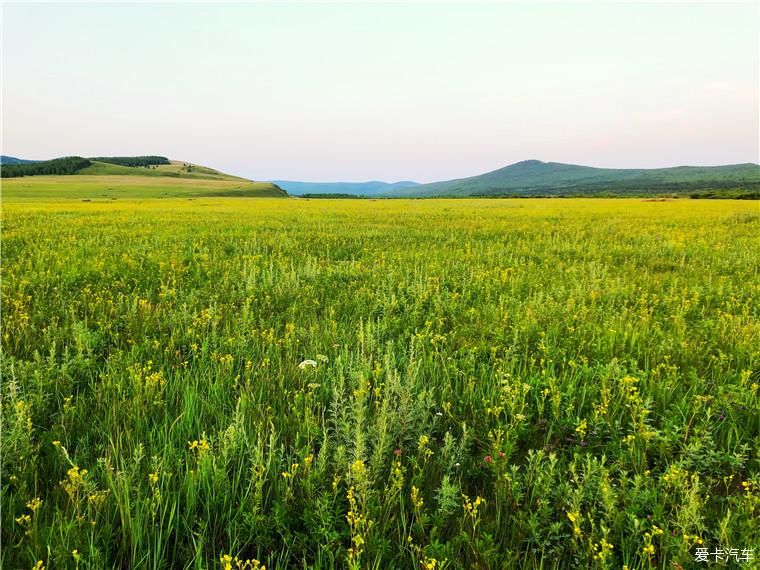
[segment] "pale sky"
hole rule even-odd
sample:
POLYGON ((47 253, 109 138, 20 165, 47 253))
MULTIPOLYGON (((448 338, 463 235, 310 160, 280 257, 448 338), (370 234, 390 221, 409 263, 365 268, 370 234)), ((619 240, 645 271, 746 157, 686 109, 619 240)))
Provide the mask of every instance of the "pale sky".
POLYGON ((653 167, 758 162, 758 3, 673 3, 299 4, 14 4, 2 3, 2 153, 23 158, 155 154, 197 163, 256 179, 430 181, 476 175, 526 158, 607 167, 653 167))

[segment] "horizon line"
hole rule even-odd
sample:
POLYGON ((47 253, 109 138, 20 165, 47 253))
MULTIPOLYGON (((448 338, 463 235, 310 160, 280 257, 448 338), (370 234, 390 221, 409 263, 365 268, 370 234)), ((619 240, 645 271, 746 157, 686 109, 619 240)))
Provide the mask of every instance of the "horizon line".
MULTIPOLYGON (((437 179, 427 182, 420 182, 411 178, 403 178, 391 181, 376 178, 366 179, 331 179, 321 180, 280 177, 263 178, 256 176, 248 179, 252 180, 279 183, 344 184, 360 184, 379 183, 391 185, 406 182, 421 185, 460 180, 471 178, 495 172, 516 165, 526 163, 554 164, 566 166, 576 166, 601 170, 662 170, 678 168, 710 168, 747 165, 760 166, 760 156, 757 161, 734 162, 715 164, 678 164, 669 166, 647 167, 624 167, 594 166, 587 164, 530 158, 520 160, 477 173, 442 179, 437 179)), ((90 157, 77 154, 67 154, 45 159, 31 159, 12 154, 1 153, 0 156, 13 159, 43 162, 60 158, 75 157, 80 157, 92 160, 97 157, 90 157)), ((185 162, 214 169, 224 173, 243 178, 248 176, 216 167, 206 163, 173 158, 167 155, 157 154, 171 160, 185 162)), ((99 157, 116 156, 122 157, 141 156, 155 156, 151 153, 145 154, 100 154, 99 157)))

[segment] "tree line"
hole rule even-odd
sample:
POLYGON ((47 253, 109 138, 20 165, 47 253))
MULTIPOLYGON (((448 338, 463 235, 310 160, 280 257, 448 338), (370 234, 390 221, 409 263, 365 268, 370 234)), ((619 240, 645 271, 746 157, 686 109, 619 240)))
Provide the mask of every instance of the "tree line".
POLYGON ((82 157, 74 156, 60 158, 39 162, 20 164, 3 164, 0 168, 0 177, 7 178, 40 175, 64 175, 73 174, 92 164, 90 160, 82 157))
POLYGON ((146 166, 171 164, 167 157, 160 156, 152 156, 118 157, 95 157, 90 160, 124 166, 135 167, 141 167, 146 166))
POLYGON ((68 175, 73 174, 91 165, 92 161, 96 161, 123 166, 134 167, 148 167, 171 163, 168 158, 160 156, 112 157, 97 157, 89 159, 77 156, 71 156, 44 161, 25 163, 10 163, 0 165, 0 175, 5 178, 41 175, 68 175))

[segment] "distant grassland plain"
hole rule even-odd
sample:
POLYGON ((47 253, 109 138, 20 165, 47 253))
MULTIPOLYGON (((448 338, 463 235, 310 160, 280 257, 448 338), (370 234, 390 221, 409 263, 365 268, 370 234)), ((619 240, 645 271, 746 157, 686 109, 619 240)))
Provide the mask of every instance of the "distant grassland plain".
POLYGON ((231 181, 136 178, 117 190, 72 176, 39 180, 33 201, 24 192, 28 179, 3 181, 2 566, 9 568, 458 568, 691 568, 697 548, 756 549, 760 541, 760 342, 760 213, 755 202, 621 199, 445 200, 329 200, 209 198, 201 195, 231 189, 231 181))

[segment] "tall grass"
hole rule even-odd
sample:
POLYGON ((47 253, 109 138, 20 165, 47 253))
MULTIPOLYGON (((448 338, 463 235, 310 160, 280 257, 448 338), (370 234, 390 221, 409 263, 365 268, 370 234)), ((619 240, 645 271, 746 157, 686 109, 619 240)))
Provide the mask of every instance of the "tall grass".
POLYGON ((6 568, 379 568, 668 568, 692 565, 697 547, 751 549, 760 544, 759 408, 760 326, 760 220, 754 204, 735 202, 642 202, 633 200, 339 201, 205 199, 107 203, 11 203, 4 209, 2 270, 2 566, 6 568))

